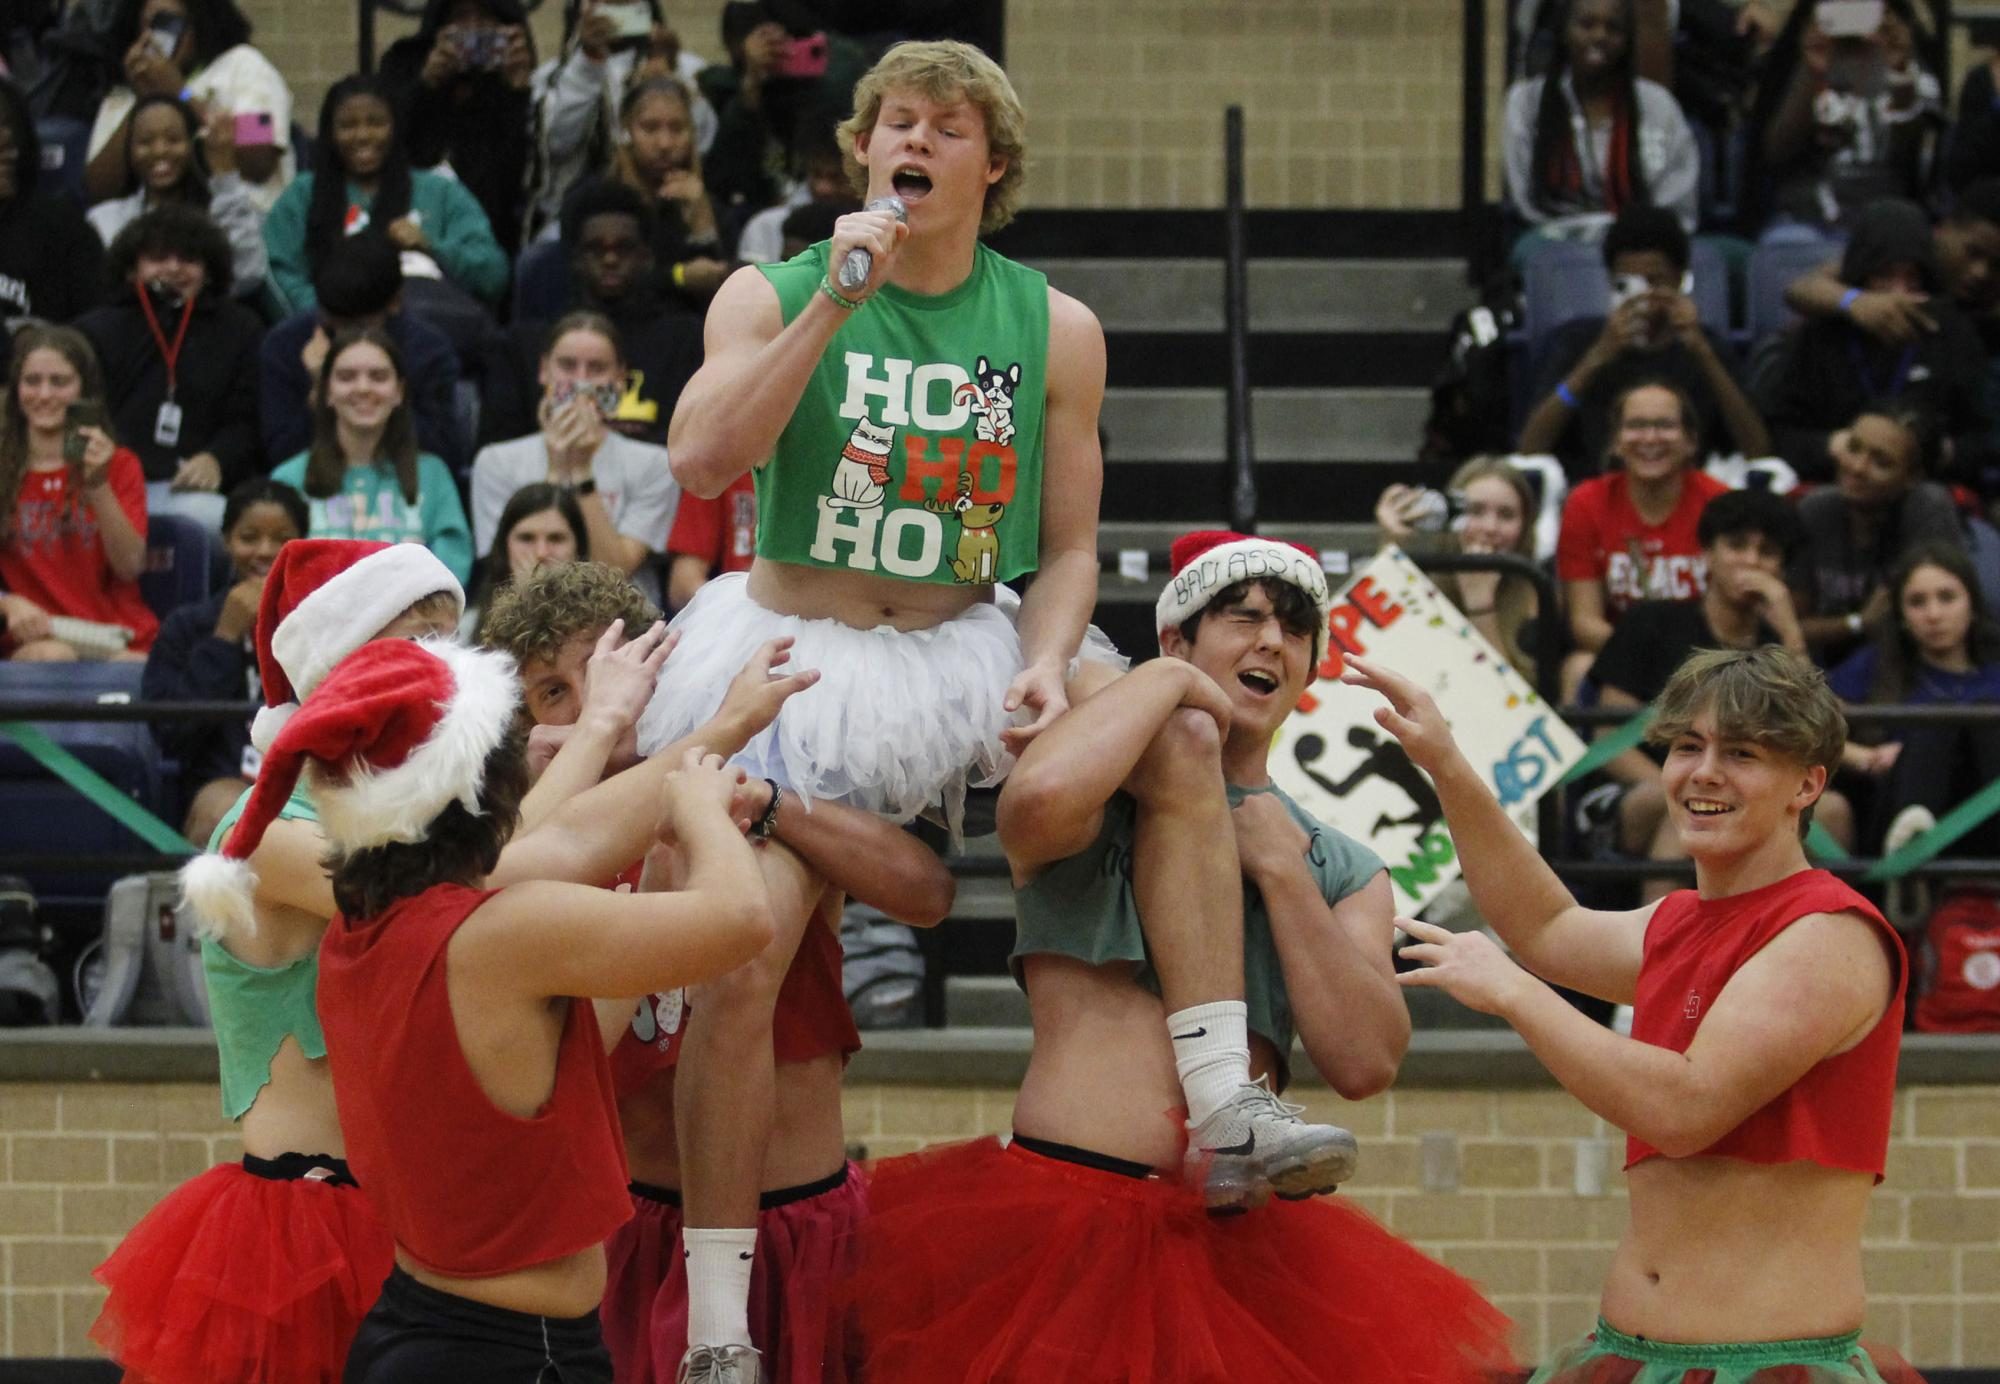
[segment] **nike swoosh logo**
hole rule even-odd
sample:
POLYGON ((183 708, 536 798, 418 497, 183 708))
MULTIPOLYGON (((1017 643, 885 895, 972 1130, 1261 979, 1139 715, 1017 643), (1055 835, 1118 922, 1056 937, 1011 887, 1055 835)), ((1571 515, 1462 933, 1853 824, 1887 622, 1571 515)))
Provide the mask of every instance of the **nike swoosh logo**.
POLYGON ((1204 1026, 1188 1033, 1172 1035, 1172 1041, 1178 1041, 1194 1039, 1207 1035, 1208 1030, 1204 1026))
POLYGON ((1227 1146, 1219 1146, 1214 1148, 1209 1151, 1215 1155, 1247 1156, 1255 1152, 1255 1137, 1253 1132, 1239 1144, 1227 1146))
POLYGON ((739 1252, 739 1259, 743 1261, 749 1261, 753 1259, 753 1252, 739 1252))

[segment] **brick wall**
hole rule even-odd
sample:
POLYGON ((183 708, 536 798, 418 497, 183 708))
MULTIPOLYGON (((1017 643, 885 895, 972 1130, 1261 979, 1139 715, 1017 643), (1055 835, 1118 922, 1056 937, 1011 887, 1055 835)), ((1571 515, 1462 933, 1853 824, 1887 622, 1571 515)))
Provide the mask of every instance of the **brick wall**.
MULTIPOLYGON (((1123 0, 1007 0, 1008 65, 1030 113, 1031 204, 1063 207, 1173 207, 1218 205, 1221 197, 1222 110, 1233 101, 1246 107, 1247 196, 1257 206, 1414 208, 1455 206, 1459 165, 1460 0, 1123 0)), ((309 0, 240 0, 257 27, 257 42, 293 83, 300 123, 312 129, 323 90, 356 62, 353 6, 309 0)), ((666 1, 667 11, 690 50, 720 59, 718 0, 666 1)), ((545 0, 534 22, 540 53, 555 51, 561 0, 545 0)), ((1494 73, 1500 72, 1503 0, 1488 0, 1494 73)), ((383 16, 380 46, 415 26, 383 16)), ((1488 128, 1497 128, 1497 80, 1488 128)))
MULTIPOLYGON (((1476 1280, 1520 1325, 1522 1351, 1529 1357, 1584 1330, 1625 1213, 1617 1170, 1623 1146, 1567 1096, 1551 1091, 1463 1092, 1411 1090, 1344 1107, 1322 1092, 1307 1092, 1316 1116, 1346 1122, 1364 1139, 1363 1171, 1347 1195, 1397 1231, 1476 1280), (1577 1195, 1579 1158, 1604 1188, 1600 1195, 1577 1195)), ((0 1357, 89 1355, 85 1334, 101 1303, 89 1270, 168 1187, 239 1151, 210 1085, 0 1085, 0 1357)), ((1907 1089, 1899 1094, 1888 1180, 1874 1198, 1865 1252, 1873 1302, 1867 1329, 1925 1366, 2000 1365, 2000 1087, 1907 1089)), ((1007 1127, 1012 1092, 968 1087, 856 1086, 847 1093, 848 1133, 879 1156, 1007 1127)))

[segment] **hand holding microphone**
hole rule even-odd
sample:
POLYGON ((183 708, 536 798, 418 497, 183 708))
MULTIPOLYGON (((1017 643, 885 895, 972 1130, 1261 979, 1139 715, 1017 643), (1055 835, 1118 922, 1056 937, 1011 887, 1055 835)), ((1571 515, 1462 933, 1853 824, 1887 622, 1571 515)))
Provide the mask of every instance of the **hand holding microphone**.
MULTIPOLYGON (((845 294, 851 294, 865 287, 874 272, 875 248, 867 244, 851 245, 840 258, 836 281, 845 294)), ((860 215, 888 213, 896 222, 907 225, 907 208, 899 197, 891 195, 874 199, 867 203, 860 215)), ((840 233, 844 229, 850 232, 856 228, 836 226, 835 249, 847 238, 840 233)), ((896 243, 895 226, 891 225, 888 230, 892 238, 881 248, 892 249, 896 243)), ((851 218, 841 218, 845 222, 851 218)))

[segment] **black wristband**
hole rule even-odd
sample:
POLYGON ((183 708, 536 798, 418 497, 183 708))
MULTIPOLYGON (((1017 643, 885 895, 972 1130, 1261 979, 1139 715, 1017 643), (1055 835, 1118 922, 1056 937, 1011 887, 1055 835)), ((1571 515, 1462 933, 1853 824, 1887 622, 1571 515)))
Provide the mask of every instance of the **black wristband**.
POLYGON ((586 478, 573 487, 573 493, 577 498, 587 497, 595 494, 597 490, 594 476, 586 478))
POLYGON ((774 780, 766 777, 765 781, 771 789, 771 797, 766 809, 750 831, 750 836, 757 840, 769 840, 774 833, 778 812, 786 790, 774 780))

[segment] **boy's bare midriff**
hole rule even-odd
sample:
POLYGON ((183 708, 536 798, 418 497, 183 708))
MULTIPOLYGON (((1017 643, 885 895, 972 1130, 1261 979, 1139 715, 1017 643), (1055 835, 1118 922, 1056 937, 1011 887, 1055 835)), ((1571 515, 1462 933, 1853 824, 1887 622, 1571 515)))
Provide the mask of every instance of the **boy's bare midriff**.
POLYGON ((934 628, 954 618, 973 605, 992 601, 991 586, 929 583, 839 569, 801 566, 757 557, 748 575, 748 596, 768 610, 805 619, 830 619, 863 630, 887 626, 904 632, 934 628))
MULTIPOLYGON (((1017 1096, 1012 1127, 1018 1133, 1165 1170, 1179 1170, 1186 1140, 1184 1099, 1166 1032, 1164 1011, 1158 997, 1134 982, 1129 962, 1094 967, 1075 959, 1048 954, 1025 958, 1034 1040, 1030 1061, 1017 1096)), ((1269 1074, 1275 1066, 1271 1044, 1255 1033, 1250 1038, 1252 1076, 1269 1074)))
POLYGON ((1629 1171, 1631 1220, 1607 1278, 1601 1305, 1606 1322, 1627 1334, 1674 1342, 1771 1341, 1841 1335, 1862 1325, 1865 1298, 1859 1248, 1873 1179, 1869 1174, 1831 1170, 1815 1163, 1755 1164, 1733 1159, 1655 1157, 1629 1171))
MULTIPOLYGON (((796 1187, 822 1180, 844 1165, 846 1157, 841 1108, 842 1063, 838 1054, 828 1054, 801 1062, 781 1062, 776 1066, 775 1115, 758 1185, 765 1192, 796 1187)), ((673 1110, 673 1072, 662 1072, 619 1102, 620 1120, 626 1135, 629 1169, 632 1180, 677 1190, 683 1185, 673 1110)))

